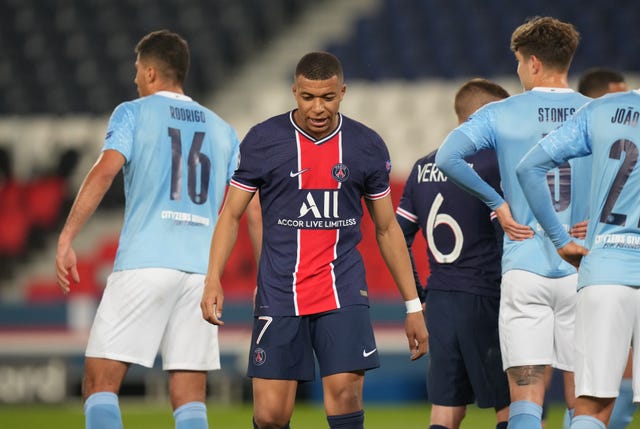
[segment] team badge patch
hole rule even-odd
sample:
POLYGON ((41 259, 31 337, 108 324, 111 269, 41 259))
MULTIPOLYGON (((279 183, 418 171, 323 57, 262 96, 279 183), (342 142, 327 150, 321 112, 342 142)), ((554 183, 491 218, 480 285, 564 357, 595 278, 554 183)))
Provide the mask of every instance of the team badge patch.
POLYGON ((253 361, 254 365, 259 366, 263 365, 266 361, 266 352, 261 348, 255 348, 253 352, 253 361))
POLYGON ((335 180, 339 182, 343 182, 347 180, 349 176, 349 169, 345 164, 339 163, 335 165, 334 165, 332 169, 332 176, 335 180))

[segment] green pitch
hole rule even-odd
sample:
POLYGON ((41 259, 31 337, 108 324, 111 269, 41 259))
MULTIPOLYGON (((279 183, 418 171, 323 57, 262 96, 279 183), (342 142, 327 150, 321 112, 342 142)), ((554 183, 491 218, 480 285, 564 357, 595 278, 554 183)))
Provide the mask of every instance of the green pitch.
MULTIPOLYGON (((0 405, 0 428, 5 429, 79 429, 84 428, 84 420, 81 402, 58 405, 0 405)), ((421 429, 428 427, 428 404, 400 404, 396 405, 366 404, 365 427, 369 429, 388 429, 392 428, 421 429)), ((145 403, 138 400, 123 399, 121 403, 124 425, 125 429, 172 429, 174 424, 169 404, 145 403)), ((219 405, 209 402, 208 407, 209 425, 210 429, 250 429, 252 412, 250 405, 219 405)), ((322 406, 300 403, 295 409, 291 424, 293 429, 307 429, 328 428, 322 406)), ((481 410, 471 406, 462 425, 462 429, 491 429, 495 427, 493 410, 481 410)), ((546 429, 561 429, 563 409, 559 404, 551 407, 546 429)), ((640 417, 637 417, 628 429, 640 429, 640 417)))

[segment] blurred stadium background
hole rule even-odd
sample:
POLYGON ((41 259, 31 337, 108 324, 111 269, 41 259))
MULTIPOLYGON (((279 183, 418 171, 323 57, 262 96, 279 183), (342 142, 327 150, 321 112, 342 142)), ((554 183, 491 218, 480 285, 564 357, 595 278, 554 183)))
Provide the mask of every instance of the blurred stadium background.
MULTIPOLYGON (((348 88, 342 111, 376 129, 385 139, 392 153, 393 194, 396 204, 414 160, 436 148, 455 123, 452 100, 457 87, 466 79, 479 76, 494 79, 514 94, 521 91, 509 45, 510 32, 530 15, 551 15, 574 23, 583 36, 570 75, 573 88, 580 73, 592 66, 607 66, 623 71, 632 88, 640 87, 640 2, 633 0, 537 0, 178 0, 0 0, 0 404, 37 402, 56 403, 78 398, 86 334, 115 254, 122 215, 123 194, 117 182, 77 241, 82 281, 67 298, 60 293, 53 277, 56 235, 84 175, 98 156, 110 112, 118 103, 136 97, 133 47, 143 34, 163 27, 179 32, 191 43, 192 65, 186 92, 227 119, 242 138, 252 124, 294 107, 290 86, 296 60, 310 50, 330 50, 343 61, 348 88)), ((402 327, 403 307, 369 233, 361 246, 367 265, 376 333, 383 356, 383 367, 368 376, 364 395, 367 401, 420 401, 425 399, 425 361, 409 364, 402 327)), ((226 294, 225 317, 227 324, 221 331, 224 370, 211 374, 210 398, 231 404, 249 400, 251 391, 244 374, 255 270, 246 231, 242 231, 225 276, 226 294)), ((158 366, 152 372, 133 367, 125 381, 122 394, 166 401, 165 379, 158 366)), ((318 384, 303 385, 299 396, 314 402, 321 398, 318 384)), ((427 274, 423 241, 416 244, 422 278, 427 274)))

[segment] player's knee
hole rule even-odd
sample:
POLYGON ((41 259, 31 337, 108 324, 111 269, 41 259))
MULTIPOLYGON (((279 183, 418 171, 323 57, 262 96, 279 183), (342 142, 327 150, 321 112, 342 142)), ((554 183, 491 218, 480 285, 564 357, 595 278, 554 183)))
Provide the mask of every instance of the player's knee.
POLYGON ((253 419, 254 428, 259 429, 278 429, 287 428, 289 424, 290 417, 283 414, 271 412, 257 411, 254 410, 254 414, 253 419))

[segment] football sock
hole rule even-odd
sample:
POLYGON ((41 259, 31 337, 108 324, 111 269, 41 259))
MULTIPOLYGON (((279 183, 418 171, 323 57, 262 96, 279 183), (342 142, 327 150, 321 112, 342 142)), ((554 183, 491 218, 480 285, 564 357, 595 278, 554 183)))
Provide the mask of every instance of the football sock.
POLYGON ((496 429, 507 429, 508 425, 508 422, 506 421, 501 421, 503 422, 498 422, 496 426, 496 429))
POLYGON ((563 429, 569 429, 573 418, 574 417, 575 409, 568 409, 568 407, 565 411, 563 421, 563 429))
POLYGON ((521 400, 523 401, 517 401, 510 404, 509 412, 508 427, 510 429, 541 429, 541 425, 542 407, 534 402, 521 400))
POLYGON ((327 416, 327 420, 331 429, 364 429, 364 411, 360 409, 360 411, 352 413, 331 416, 327 416))
POLYGON ((428 429, 450 429, 446 427, 445 426, 437 425, 436 425, 430 425, 428 429))
POLYGON ((573 417, 571 425, 571 429, 607 429, 603 422, 591 416, 583 415, 573 417))
POLYGON ((611 429, 625 429, 632 421, 634 412, 637 410, 638 405, 633 403, 633 396, 632 379, 623 379, 621 383, 619 396, 616 399, 609 423, 608 428, 611 429))
POLYGON ((86 429, 122 429, 123 427, 118 400, 118 396, 114 393, 110 392, 98 392, 89 396, 85 402, 84 407, 86 429))
POLYGON ((208 429, 206 406, 203 402, 190 402, 181 406, 174 410, 173 414, 175 422, 175 429, 208 429))

